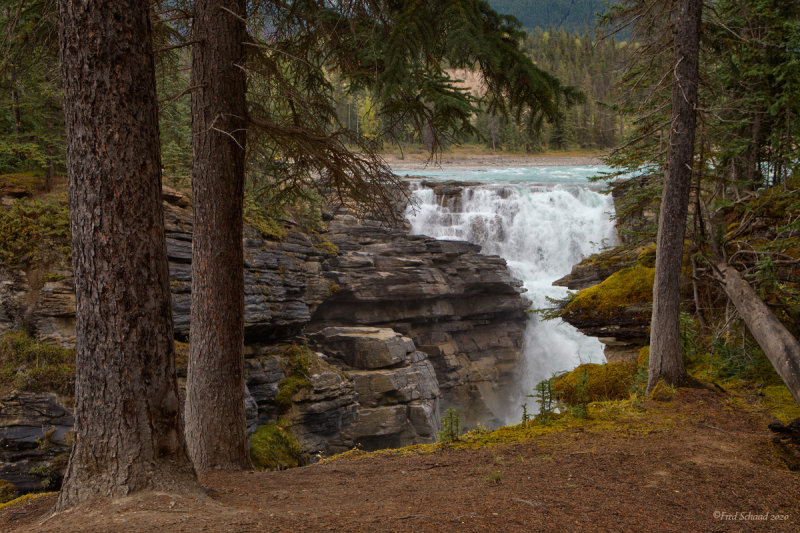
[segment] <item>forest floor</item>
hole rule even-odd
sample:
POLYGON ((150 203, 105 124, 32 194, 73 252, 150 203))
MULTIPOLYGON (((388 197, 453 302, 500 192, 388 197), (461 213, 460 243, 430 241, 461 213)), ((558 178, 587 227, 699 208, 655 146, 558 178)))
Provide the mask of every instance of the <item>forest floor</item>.
POLYGON ((147 493, 89 505, 53 516, 54 494, 15 503, 0 510, 0 531, 112 531, 116 532, 161 531, 365 531, 475 532, 572 531, 800 531, 800 473, 789 471, 765 424, 770 420, 756 394, 748 398, 703 390, 679 389, 667 401, 631 400, 593 404, 588 419, 561 417, 546 425, 513 426, 492 432, 477 430, 454 445, 421 445, 400 450, 368 453, 349 452, 337 459, 310 466, 278 472, 210 473, 199 476, 208 496, 185 496, 162 493, 147 493))

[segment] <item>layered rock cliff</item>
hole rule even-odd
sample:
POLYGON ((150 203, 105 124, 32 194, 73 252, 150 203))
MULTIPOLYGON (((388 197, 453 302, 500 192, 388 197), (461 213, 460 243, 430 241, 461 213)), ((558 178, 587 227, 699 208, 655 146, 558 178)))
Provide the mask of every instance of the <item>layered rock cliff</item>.
MULTIPOLYGON (((248 422, 249 430, 288 416, 307 454, 339 452, 358 444, 368 449, 433 441, 439 427, 439 408, 454 407, 461 412, 463 425, 496 424, 499 416, 493 409, 509 391, 520 355, 527 305, 520 282, 512 278, 501 258, 481 255, 477 246, 463 242, 444 242, 409 234, 404 222, 390 227, 343 212, 334 216, 322 238, 290 226, 283 240, 270 239, 247 227, 245 242, 245 327, 248 422), (277 407, 275 401, 290 377, 286 358, 277 347, 292 344, 310 344, 317 361, 299 389, 290 396, 290 406, 277 407)), ((67 347, 74 345, 74 291, 69 271, 60 271, 43 278, 40 272, 0 268, 0 333, 22 327, 38 338, 67 347)), ((31 454, 31 446, 54 426, 57 446, 35 452, 49 470, 58 468, 70 415, 66 402, 45 393, 26 393, 25 401, 0 423, 0 478, 31 454), (51 405, 54 421, 38 425, 39 404, 51 405)), ((165 194, 165 217, 176 340, 184 341, 188 338, 191 264, 191 219, 188 199, 176 193, 165 194)), ((44 480, 31 475, 19 486, 24 490, 40 489, 44 480)), ((13 394, 2 405, 17 405, 21 400, 13 394)))

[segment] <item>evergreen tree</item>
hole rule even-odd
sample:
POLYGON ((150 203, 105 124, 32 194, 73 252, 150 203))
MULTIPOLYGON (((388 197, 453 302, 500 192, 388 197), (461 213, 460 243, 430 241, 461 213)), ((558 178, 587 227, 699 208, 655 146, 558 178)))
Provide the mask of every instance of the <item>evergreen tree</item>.
MULTIPOLYGON (((748 318, 748 328, 763 327, 777 322, 754 318, 757 304, 743 294, 736 270, 743 271, 753 284, 772 287, 772 311, 783 317, 783 327, 794 328, 800 311, 797 292, 792 281, 798 273, 790 254, 800 232, 800 227, 788 220, 768 230, 777 236, 769 246, 747 243, 747 250, 740 249, 741 237, 756 229, 764 231, 763 218, 752 214, 737 222, 735 230, 726 235, 724 215, 743 207, 758 210, 772 202, 757 197, 774 192, 762 188, 780 186, 790 197, 795 193, 798 155, 797 139, 800 129, 797 114, 800 110, 800 49, 797 45, 800 25, 800 5, 789 0, 715 2, 713 9, 705 10, 701 30, 698 97, 694 107, 699 115, 693 147, 684 144, 682 148, 695 154, 679 163, 672 159, 674 145, 666 141, 688 131, 685 127, 673 128, 668 116, 690 96, 681 92, 678 99, 668 91, 677 70, 669 42, 671 17, 666 4, 632 1, 615 6, 606 18, 623 26, 633 24, 634 51, 625 76, 623 109, 634 117, 633 127, 626 142, 608 161, 634 176, 610 184, 639 193, 626 195, 630 205, 617 210, 618 218, 654 207, 653 199, 660 195, 662 180, 670 181, 672 172, 693 171, 693 182, 684 181, 681 204, 688 203, 691 185, 689 260, 693 273, 693 307, 698 320, 705 326, 704 313, 715 293, 710 287, 704 302, 697 283, 719 279, 727 296, 738 305, 749 305, 740 315, 748 318), (629 187, 631 180, 639 182, 641 186, 629 187), (706 261, 715 267, 703 267, 706 261)), ((774 349, 779 343, 762 342, 770 335, 754 335, 783 377, 790 348, 774 349)), ((674 230, 686 213, 665 224, 666 206, 661 211, 660 233, 674 230)), ((658 315, 663 309, 657 300, 654 312, 653 334, 660 337, 662 319, 658 315)), ((676 276, 681 264, 677 247, 663 253, 677 261, 672 268, 676 276)), ((677 362, 679 350, 672 349, 668 358, 677 362)), ((653 238, 656 228, 649 228, 644 238, 653 238)), ((664 369, 651 373, 651 383, 664 369)), ((650 364, 662 368, 658 359, 650 364)), ((673 195, 665 189, 665 200, 673 195)), ((671 336, 679 335, 674 325, 671 336)))
POLYGON ((59 0, 59 10, 66 118, 71 230, 76 300, 76 342, 75 439, 57 507, 62 510, 100 497, 116 497, 147 489, 176 491, 196 490, 195 475, 185 449, 174 363, 174 349, 168 271, 161 199, 161 182, 155 83, 148 6, 135 0, 110 2, 59 0))
POLYGON ((3 29, 0 37, 0 105, 0 171, 42 171, 45 175, 45 188, 49 190, 55 171, 64 168, 64 126, 61 99, 61 82, 57 43, 57 21, 55 3, 50 0, 32 0, 20 2, 8 0, 0 0, 0 25, 3 29))
POLYGON ((454 134, 474 131, 471 119, 477 100, 453 81, 445 68, 479 68, 487 88, 483 98, 488 110, 525 120, 532 131, 557 118, 563 105, 579 100, 579 94, 533 64, 520 47, 524 34, 511 18, 500 16, 479 0, 440 0, 429 2, 338 2, 300 0, 284 3, 252 3, 246 19, 244 2, 231 8, 214 1, 195 5, 193 80, 194 155, 193 178, 195 219, 194 225, 191 353, 187 387, 186 421, 192 454, 199 469, 245 467, 247 462, 238 459, 245 444, 242 385, 242 211, 245 109, 239 104, 246 96, 242 75, 247 71, 260 94, 251 96, 246 119, 257 137, 248 142, 267 143, 281 159, 292 160, 291 171, 274 187, 310 187, 335 194, 340 202, 353 201, 388 218, 396 217, 393 200, 397 192, 396 179, 366 137, 354 136, 338 122, 328 71, 336 72, 353 91, 366 91, 375 99, 379 114, 387 124, 411 123, 419 133, 426 132, 433 152, 454 134), (212 413, 207 406, 208 399, 226 399, 212 413), (247 41, 241 33, 246 20, 252 29, 247 41), (237 43, 244 43, 250 54, 243 58, 237 43))
POLYGON ((677 3, 674 62, 674 78, 672 82, 671 117, 667 167, 658 228, 650 346, 648 390, 652 390, 660 379, 676 385, 685 384, 688 378, 683 361, 680 331, 680 282, 683 259, 683 249, 694 156, 697 100, 699 80, 698 68, 701 14, 702 3, 695 0, 682 0, 677 3))

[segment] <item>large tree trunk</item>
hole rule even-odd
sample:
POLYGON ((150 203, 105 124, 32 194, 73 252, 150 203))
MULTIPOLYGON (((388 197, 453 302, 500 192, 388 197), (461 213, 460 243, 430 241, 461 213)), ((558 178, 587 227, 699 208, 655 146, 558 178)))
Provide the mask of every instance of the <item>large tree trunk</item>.
POLYGON ((194 12, 193 85, 201 88, 192 92, 193 166, 192 176, 194 220, 192 256, 192 289, 189 363, 185 412, 186 434, 189 453, 198 470, 220 469, 237 470, 251 467, 247 442, 244 399, 243 352, 243 268, 242 217, 245 153, 246 78, 243 70, 245 27, 241 18, 245 13, 245 0, 231 2, 201 0, 196 2, 194 12))
POLYGON ((650 391, 661 378, 672 384, 680 384, 687 381, 680 340, 680 275, 694 151, 698 78, 699 38, 702 2, 695 0, 681 0, 677 3, 679 10, 675 40, 675 63, 672 91, 672 115, 667 169, 659 219, 655 273, 648 388, 650 391))
POLYGON ((173 331, 161 194, 160 161, 154 68, 151 49, 148 3, 136 1, 59 0, 60 38, 63 63, 71 235, 76 297, 76 341, 75 442, 57 506, 60 510, 94 498, 122 496, 142 489, 187 490, 197 486, 184 444, 174 364, 173 331))
POLYGON ((736 269, 724 263, 718 263, 716 266, 719 273, 718 277, 728 297, 732 302, 748 328, 783 381, 789 389, 797 403, 800 405, 800 344, 775 316, 741 276, 736 269))

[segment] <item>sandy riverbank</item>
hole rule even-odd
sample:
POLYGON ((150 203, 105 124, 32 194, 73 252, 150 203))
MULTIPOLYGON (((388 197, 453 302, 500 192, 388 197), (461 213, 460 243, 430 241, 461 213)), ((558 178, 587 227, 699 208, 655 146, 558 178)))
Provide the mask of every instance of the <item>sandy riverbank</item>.
POLYGON ((384 158, 391 167, 403 169, 448 168, 497 166, 508 167, 563 166, 599 165, 603 163, 599 157, 594 155, 550 154, 524 156, 493 154, 444 153, 439 159, 429 160, 427 153, 406 153, 403 158, 397 153, 382 154, 384 158))

